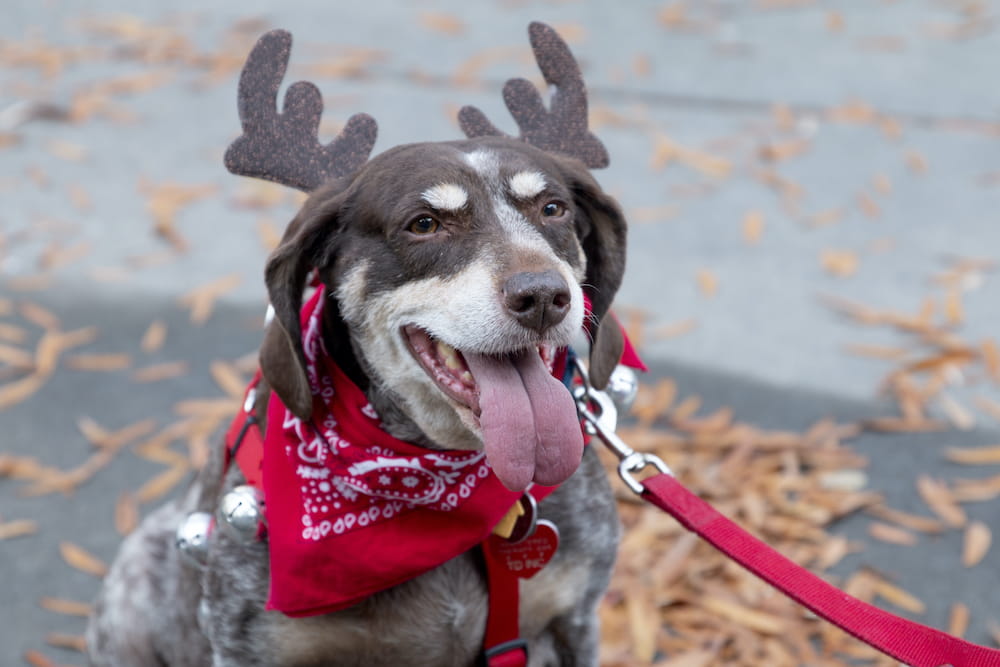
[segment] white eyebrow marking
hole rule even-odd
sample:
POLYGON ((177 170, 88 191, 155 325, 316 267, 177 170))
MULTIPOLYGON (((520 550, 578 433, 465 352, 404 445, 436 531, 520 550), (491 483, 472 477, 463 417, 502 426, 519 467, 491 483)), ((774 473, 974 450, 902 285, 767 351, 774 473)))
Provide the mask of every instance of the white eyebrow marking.
POLYGON ((523 171, 515 174, 510 178, 509 185, 512 194, 519 199, 530 199, 541 193, 546 188, 546 181, 543 175, 536 171, 523 171))
POLYGON ((465 154, 465 159, 470 166, 483 177, 487 179, 496 179, 499 171, 499 161, 496 155, 492 152, 487 150, 480 149, 473 152, 465 154))
POLYGON ((463 208, 466 204, 468 200, 468 194, 465 189, 458 185, 449 183, 443 183, 430 187, 421 194, 421 198, 429 205, 435 209, 447 211, 457 211, 463 208))

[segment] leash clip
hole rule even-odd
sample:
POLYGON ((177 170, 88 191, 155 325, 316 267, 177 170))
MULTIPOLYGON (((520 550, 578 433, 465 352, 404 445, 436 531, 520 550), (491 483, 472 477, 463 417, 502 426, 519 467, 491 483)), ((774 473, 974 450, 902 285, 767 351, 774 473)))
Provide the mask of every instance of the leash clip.
POLYGON ((618 408, 612 399, 606 392, 595 389, 590 384, 587 371, 579 359, 573 359, 574 369, 581 376, 582 384, 573 388, 572 393, 576 403, 578 413, 588 434, 599 438, 619 459, 618 474, 631 491, 639 495, 644 492, 644 488, 635 475, 651 464, 661 473, 673 476, 672 472, 663 460, 652 454, 634 451, 615 432, 618 419, 618 408))

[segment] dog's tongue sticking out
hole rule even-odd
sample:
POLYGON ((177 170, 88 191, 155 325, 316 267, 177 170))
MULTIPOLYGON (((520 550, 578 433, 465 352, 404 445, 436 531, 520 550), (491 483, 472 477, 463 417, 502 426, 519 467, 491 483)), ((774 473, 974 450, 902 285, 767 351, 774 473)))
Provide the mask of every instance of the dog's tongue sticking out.
POLYGON ((512 491, 522 491, 532 482, 547 486, 556 485, 568 478, 578 467, 582 458, 583 438, 573 398, 564 385, 550 374, 537 351, 533 349, 500 357, 463 353, 479 389, 480 422, 487 459, 500 481, 512 491))

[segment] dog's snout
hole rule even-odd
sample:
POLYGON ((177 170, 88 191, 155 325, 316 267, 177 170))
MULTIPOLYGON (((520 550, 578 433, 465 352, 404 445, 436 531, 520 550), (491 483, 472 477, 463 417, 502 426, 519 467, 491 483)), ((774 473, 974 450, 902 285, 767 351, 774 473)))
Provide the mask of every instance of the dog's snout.
POLYGON ((541 333, 561 322, 569 311, 571 302, 571 294, 565 279, 557 272, 552 269, 539 272, 518 272, 507 278, 502 287, 504 305, 509 313, 522 325, 541 333))

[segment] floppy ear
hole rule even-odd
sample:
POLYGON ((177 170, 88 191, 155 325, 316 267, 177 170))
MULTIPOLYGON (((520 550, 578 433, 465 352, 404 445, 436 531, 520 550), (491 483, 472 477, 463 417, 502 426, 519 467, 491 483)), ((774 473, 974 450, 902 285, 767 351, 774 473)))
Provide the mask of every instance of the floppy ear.
POLYGON ((312 409, 312 392, 307 376, 300 321, 303 291, 312 270, 323 265, 332 249, 332 237, 337 225, 339 211, 343 198, 340 193, 330 197, 317 193, 303 207, 287 229, 281 242, 268 259, 265 271, 265 281, 275 318, 267 328, 259 357, 261 371, 270 386, 296 416, 307 420, 312 409))
POLYGON ((617 202, 603 191, 587 170, 581 165, 572 171, 570 182, 578 212, 577 230, 587 261, 584 290, 591 301, 592 318, 587 324, 591 341, 589 375, 591 384, 599 389, 604 388, 622 355, 624 340, 619 323, 607 313, 624 275, 626 251, 626 220, 617 202))

